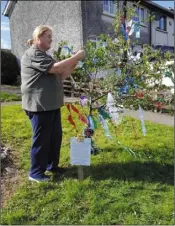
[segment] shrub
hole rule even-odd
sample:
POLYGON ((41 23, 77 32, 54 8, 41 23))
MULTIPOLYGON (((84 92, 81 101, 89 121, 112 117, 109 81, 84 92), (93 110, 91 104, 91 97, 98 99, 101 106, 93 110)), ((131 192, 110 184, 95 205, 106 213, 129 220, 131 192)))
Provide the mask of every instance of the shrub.
POLYGON ((19 85, 20 83, 19 76, 20 78, 20 71, 19 64, 18 64, 16 56, 9 51, 7 50, 1 50, 1 84, 12 85, 19 85))

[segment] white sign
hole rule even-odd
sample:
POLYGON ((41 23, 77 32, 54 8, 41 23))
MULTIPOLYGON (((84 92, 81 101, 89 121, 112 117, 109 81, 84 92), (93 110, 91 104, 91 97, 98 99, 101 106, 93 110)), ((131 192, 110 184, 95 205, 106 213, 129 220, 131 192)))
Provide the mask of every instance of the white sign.
POLYGON ((70 159, 71 165, 84 165, 88 166, 90 165, 91 147, 91 139, 89 138, 84 138, 84 140, 82 141, 77 141, 77 139, 75 138, 71 138, 70 149, 70 159))

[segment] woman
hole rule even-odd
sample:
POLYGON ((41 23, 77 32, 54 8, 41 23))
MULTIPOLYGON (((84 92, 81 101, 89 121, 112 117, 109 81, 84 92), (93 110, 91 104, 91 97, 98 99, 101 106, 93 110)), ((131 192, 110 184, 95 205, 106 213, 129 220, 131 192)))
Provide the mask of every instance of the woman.
POLYGON ((29 176, 29 180, 38 182, 50 180, 49 178, 45 173, 46 170, 57 174, 60 170, 58 166, 59 162, 62 137, 62 131, 60 109, 63 105, 63 89, 62 80, 68 77, 75 68, 79 60, 84 59, 84 51, 80 50, 73 56, 60 62, 57 62, 49 55, 45 52, 50 49, 52 41, 52 29, 48 26, 42 25, 35 28, 33 35, 33 39, 28 42, 31 46, 24 54, 21 60, 21 78, 22 82, 21 86, 22 100, 22 107, 25 111, 31 122, 33 131, 33 135, 31 153, 31 166, 29 176))

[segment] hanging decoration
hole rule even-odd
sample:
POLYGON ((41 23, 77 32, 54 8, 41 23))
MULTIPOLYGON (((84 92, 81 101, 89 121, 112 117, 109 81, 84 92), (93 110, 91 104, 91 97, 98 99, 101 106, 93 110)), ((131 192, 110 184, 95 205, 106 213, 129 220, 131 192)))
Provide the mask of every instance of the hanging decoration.
POLYGON ((104 119, 110 119, 110 115, 105 111, 103 107, 99 107, 98 110, 99 114, 101 114, 102 115, 104 119))
POLYGON ((86 119, 79 111, 72 103, 70 103, 66 105, 67 109, 68 109, 69 113, 68 119, 71 124, 73 125, 77 132, 77 127, 76 127, 75 123, 72 118, 71 111, 72 110, 76 113, 78 114, 79 118, 83 123, 87 124, 87 120, 86 119))
POLYGON ((87 106, 88 102, 88 98, 85 96, 80 96, 80 102, 81 106, 87 106))
POLYGON ((99 120, 103 127, 105 132, 105 136, 108 138, 112 138, 109 132, 108 126, 106 121, 104 119, 102 115, 100 113, 99 116, 99 120))
POLYGON ((123 34, 125 42, 126 41, 128 40, 128 35, 126 31, 126 26, 125 19, 122 15, 120 18, 120 23, 121 33, 123 34))
POLYGON ((136 98, 139 99, 143 99, 144 97, 144 95, 142 91, 138 91, 137 93, 136 91, 136 98))
POLYGON ((139 116, 141 123, 143 135, 146 136, 146 130, 144 120, 143 111, 140 105, 139 106, 139 116))
POLYGON ((106 107, 109 112, 109 114, 113 123, 116 125, 120 124, 122 119, 120 115, 120 112, 119 107, 118 109, 115 105, 115 101, 111 93, 109 91, 107 98, 107 100, 106 107))
POLYGON ((158 100, 155 104, 156 109, 161 110, 163 107, 163 103, 159 101, 158 100))
POLYGON ((121 32, 123 35, 125 41, 130 41, 131 36, 132 36, 134 32, 135 34, 136 39, 139 39, 140 37, 140 30, 139 13, 139 9, 137 8, 135 12, 135 15, 137 16, 133 16, 131 20, 127 21, 126 20, 123 15, 120 18, 120 26, 121 32))
POLYGON ((135 16, 132 17, 133 23, 133 32, 135 32, 135 36, 138 40, 140 37, 140 29, 139 14, 139 8, 136 8, 135 12, 135 16))
POLYGON ((138 88, 137 84, 134 82, 134 78, 130 76, 129 75, 129 71, 127 72, 128 74, 127 78, 126 76, 125 78, 119 86, 118 89, 119 87, 119 94, 128 94, 128 93, 131 88, 136 89, 138 88))
POLYGON ((165 77, 171 78, 172 76, 172 72, 166 71, 165 73, 165 77))
POLYGON ((74 122, 72 117, 71 112, 70 104, 67 104, 66 106, 69 112, 68 119, 68 120, 73 126, 75 128, 76 132, 78 132, 75 122, 74 122))

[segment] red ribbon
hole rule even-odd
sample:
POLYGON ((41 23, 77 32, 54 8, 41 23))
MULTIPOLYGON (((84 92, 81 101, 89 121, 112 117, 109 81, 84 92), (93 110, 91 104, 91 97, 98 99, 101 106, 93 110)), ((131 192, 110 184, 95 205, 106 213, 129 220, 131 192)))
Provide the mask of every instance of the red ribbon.
POLYGON ((73 104, 69 104, 71 105, 71 109, 79 115, 79 119, 86 124, 88 124, 87 120, 86 119, 79 111, 73 104))
POLYGON ((77 130, 76 125, 72 118, 71 113, 70 104, 67 104, 66 106, 69 112, 68 119, 69 122, 73 125, 77 132, 77 130))
POLYGON ((156 106, 157 109, 162 109, 163 108, 163 104, 160 102, 156 102, 155 106, 156 106))
POLYGON ((77 108, 72 104, 70 103, 71 104, 67 104, 66 106, 69 112, 69 116, 68 117, 69 122, 73 125, 77 132, 77 130, 76 125, 72 118, 71 111, 71 109, 78 114, 80 120, 86 124, 88 124, 88 123, 85 117, 82 115, 81 114, 77 108))
POLYGON ((120 16, 120 20, 122 24, 123 23, 125 22, 125 17, 124 16, 120 16))
POLYGON ((140 91, 139 90, 136 94, 136 97, 139 99, 143 99, 144 97, 143 93, 140 91))

